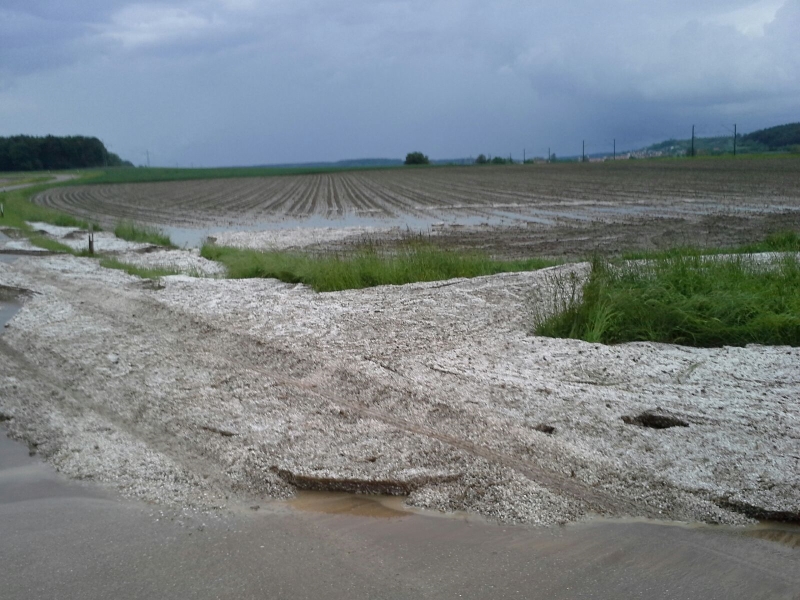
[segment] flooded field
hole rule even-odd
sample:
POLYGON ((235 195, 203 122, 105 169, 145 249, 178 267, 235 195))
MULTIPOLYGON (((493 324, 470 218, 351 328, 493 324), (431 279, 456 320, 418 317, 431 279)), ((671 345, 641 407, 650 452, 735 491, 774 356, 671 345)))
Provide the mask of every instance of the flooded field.
MULTIPOLYGON (((621 161, 599 164, 564 164, 493 167, 448 167, 410 170, 396 169, 279 177, 60 187, 40 194, 33 201, 110 226, 124 218, 167 228, 179 245, 198 246, 207 235, 214 237, 227 231, 336 230, 329 238, 318 235, 311 245, 337 249, 365 234, 390 239, 408 231, 430 233, 447 246, 484 249, 495 255, 516 256, 533 253, 562 256, 605 250, 662 247, 679 243, 733 244, 751 241, 752 235, 800 225, 800 161, 781 158, 761 159, 743 158, 735 160, 673 161, 621 161)), ((295 245, 309 246, 299 233, 295 245)), ((275 246, 266 235, 264 244, 275 246)))

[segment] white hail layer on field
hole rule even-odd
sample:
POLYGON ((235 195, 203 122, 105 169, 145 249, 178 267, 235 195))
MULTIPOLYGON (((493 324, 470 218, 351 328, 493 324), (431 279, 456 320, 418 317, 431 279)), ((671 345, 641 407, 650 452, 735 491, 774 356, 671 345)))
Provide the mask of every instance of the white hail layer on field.
POLYGON ((41 452, 68 474, 111 482, 138 497, 207 508, 225 503, 226 494, 286 495, 291 489, 272 468, 318 478, 423 481, 408 502, 442 510, 466 509, 506 521, 550 523, 580 518, 597 507, 580 493, 600 493, 634 513, 675 519, 741 523, 745 518, 723 507, 727 501, 769 509, 799 512, 800 407, 793 400, 800 392, 800 350, 777 347, 697 349, 647 343, 607 346, 528 335, 530 290, 547 291, 554 273, 584 266, 454 281, 318 294, 305 287, 268 280, 227 280, 168 277, 162 289, 146 289, 137 279, 76 257, 55 256, 0 263, 0 283, 37 291, 4 333, 4 342, 37 367, 35 378, 13 355, 0 362, 0 404, 14 435, 38 443, 41 452), (656 430, 626 424, 620 417, 659 407, 680 415, 690 426, 656 430), (57 381, 66 368, 74 376, 70 392, 57 389, 57 381), (539 424, 555 427, 551 436, 537 428, 539 424), (562 489, 579 489, 578 498, 562 489))

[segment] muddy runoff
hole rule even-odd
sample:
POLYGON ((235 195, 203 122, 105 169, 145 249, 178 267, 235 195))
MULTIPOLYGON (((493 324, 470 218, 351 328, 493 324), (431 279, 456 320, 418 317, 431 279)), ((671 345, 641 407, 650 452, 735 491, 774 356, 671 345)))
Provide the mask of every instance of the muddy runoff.
POLYGON ((353 491, 403 495, 406 505, 446 512, 464 511, 504 523, 552 524, 586 520, 597 515, 730 524, 751 524, 756 517, 795 521, 799 511, 800 350, 781 347, 695 349, 659 344, 600 345, 535 337, 529 334, 531 303, 552 285, 554 273, 586 273, 584 264, 537 272, 324 294, 273 280, 227 280, 168 276, 156 287, 88 260, 69 256, 20 257, 11 264, 0 264, 0 285, 34 291, 0 337, 0 407, 7 430, 67 476, 104 482, 128 495, 164 505, 212 510, 294 496, 298 489, 353 491))
POLYGON ((101 486, 68 480, 28 453, 24 446, 0 436, 0 557, 4 564, 3 591, 8 598, 55 597, 67 599, 142 598, 257 598, 304 598, 356 599, 363 598, 501 598, 519 596, 544 599, 656 597, 661 598, 794 598, 798 583, 798 554, 791 544, 791 533, 777 528, 668 525, 633 519, 613 521, 599 520, 561 527, 508 526, 486 522, 473 514, 423 511, 405 506, 403 498, 334 492, 300 492, 292 500, 243 505, 233 499, 227 511, 197 512, 126 500, 101 486))

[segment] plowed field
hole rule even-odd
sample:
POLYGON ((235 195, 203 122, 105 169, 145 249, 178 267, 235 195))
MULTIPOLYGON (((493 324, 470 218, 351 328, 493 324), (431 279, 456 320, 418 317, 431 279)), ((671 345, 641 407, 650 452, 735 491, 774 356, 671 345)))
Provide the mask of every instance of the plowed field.
MULTIPOLYGON (((715 235, 722 233, 719 243, 742 241, 771 229, 800 225, 800 160, 789 158, 747 158, 732 160, 621 161, 598 164, 565 164, 495 167, 464 167, 362 171, 296 176, 61 187, 39 194, 33 201, 82 217, 96 219, 107 225, 124 218, 157 225, 189 228, 230 227, 283 223, 289 226, 346 226, 361 225, 425 227, 444 222, 458 227, 443 233, 466 245, 493 246, 484 229, 501 226, 524 247, 534 234, 547 232, 547 238, 626 238, 627 234, 613 234, 615 227, 633 227, 636 233, 627 245, 634 246, 642 227, 653 229, 652 235, 674 226, 682 232, 674 242, 697 241, 698 236, 716 243, 715 235), (731 229, 745 234, 729 236, 723 233, 731 229)), ((564 253, 565 247, 549 253, 564 253)))

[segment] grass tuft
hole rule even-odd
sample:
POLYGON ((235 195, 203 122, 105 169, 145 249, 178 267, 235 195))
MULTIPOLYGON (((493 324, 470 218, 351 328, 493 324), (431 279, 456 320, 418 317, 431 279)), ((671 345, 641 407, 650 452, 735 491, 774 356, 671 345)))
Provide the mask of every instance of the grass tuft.
POLYGON ((534 316, 534 332, 539 335, 579 339, 608 344, 636 341, 662 342, 701 347, 740 346, 751 344, 800 346, 800 264, 796 255, 783 255, 765 261, 753 256, 741 255, 712 259, 697 253, 662 257, 642 262, 613 265, 601 259, 593 260, 588 280, 580 287, 576 276, 563 276, 556 283, 553 301, 556 312, 534 316))
POLYGON ((52 252, 65 253, 74 254, 74 250, 70 247, 49 237, 39 234, 33 233, 29 235, 29 242, 35 246, 36 246, 52 252))
POLYGON ((128 241, 153 244, 173 248, 175 247, 169 236, 157 228, 138 225, 129 221, 121 221, 114 229, 115 236, 128 241))
POLYGON ((101 258, 99 262, 101 266, 105 268, 122 270, 129 274, 145 279, 155 279, 161 277, 181 274, 179 270, 161 267, 157 268, 153 268, 143 267, 120 261, 114 258, 101 258))
POLYGON ((473 277, 508 272, 533 270, 553 265, 552 261, 536 259, 508 261, 499 261, 477 253, 467 254, 443 250, 427 244, 412 243, 390 253, 383 253, 370 246, 358 249, 345 255, 315 256, 300 253, 260 251, 205 244, 201 250, 202 257, 220 262, 226 266, 229 278, 275 278, 288 283, 303 283, 320 292, 367 288, 382 285, 435 281, 464 277, 473 277))

